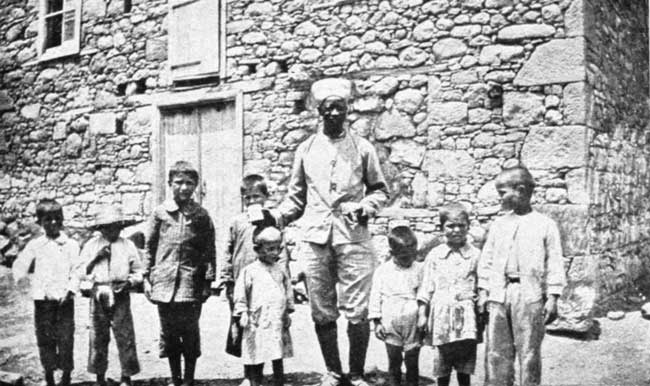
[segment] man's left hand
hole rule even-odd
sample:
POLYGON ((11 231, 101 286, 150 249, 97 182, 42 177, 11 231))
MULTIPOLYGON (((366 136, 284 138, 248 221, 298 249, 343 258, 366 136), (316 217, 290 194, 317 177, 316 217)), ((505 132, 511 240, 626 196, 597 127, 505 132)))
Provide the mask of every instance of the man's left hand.
POLYGON ((544 324, 546 325, 552 323, 556 319, 558 315, 557 306, 557 295, 550 295, 546 302, 544 306, 544 324))
POLYGON ((355 202, 345 202, 340 205, 341 211, 343 215, 347 222, 351 224, 358 223, 364 225, 368 222, 369 218, 367 211, 364 206, 359 203, 355 202))

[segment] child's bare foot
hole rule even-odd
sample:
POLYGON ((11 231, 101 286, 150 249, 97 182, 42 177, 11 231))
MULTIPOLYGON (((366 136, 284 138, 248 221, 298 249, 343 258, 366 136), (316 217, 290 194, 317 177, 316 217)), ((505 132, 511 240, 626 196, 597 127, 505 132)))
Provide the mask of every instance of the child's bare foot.
POLYGON ((131 386, 131 378, 128 376, 122 376, 120 382, 120 386, 131 386))

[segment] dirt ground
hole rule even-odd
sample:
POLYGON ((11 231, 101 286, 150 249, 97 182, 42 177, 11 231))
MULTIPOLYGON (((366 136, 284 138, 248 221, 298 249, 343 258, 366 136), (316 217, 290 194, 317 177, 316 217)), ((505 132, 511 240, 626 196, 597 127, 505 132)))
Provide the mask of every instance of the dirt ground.
MULTIPOLYGON (((570 337, 547 335, 543 345, 543 385, 650 385, 650 322, 642 319, 639 312, 631 312, 621 321, 599 319, 602 332, 598 340, 582 340, 570 337)), ((43 382, 33 330, 32 302, 26 288, 18 289, 13 287, 5 268, 0 268, 0 307, 2 318, 0 329, 0 370, 23 373, 27 386, 43 382)), ((198 360, 197 377, 199 386, 218 385, 237 386, 242 376, 242 367, 237 359, 224 353, 229 308, 224 298, 212 297, 205 304, 201 318, 203 356, 198 360)), ((168 369, 166 361, 158 358, 157 346, 158 322, 156 310, 141 294, 133 294, 132 302, 138 351, 142 372, 135 377, 137 386, 154 385, 167 386, 168 369)), ((324 368, 310 318, 308 305, 297 305, 291 329, 294 345, 295 357, 284 361, 289 385, 316 385, 324 368)), ((89 385, 93 378, 86 370, 88 343, 88 300, 83 298, 76 301, 75 368, 73 382, 89 385)), ((368 353, 367 367, 372 383, 379 385, 385 383, 386 357, 382 343, 372 337, 368 353)), ((436 384, 431 378, 432 366, 432 351, 424 347, 420 356, 421 386, 436 384)), ((119 364, 114 344, 111 343, 108 377, 119 380, 119 364)), ((472 379, 475 384, 483 384, 483 345, 479 345, 477 372, 472 379)), ((343 364, 347 362, 345 340, 345 322, 341 320, 339 326, 343 364)), ((270 373, 269 364, 265 372, 270 373)))

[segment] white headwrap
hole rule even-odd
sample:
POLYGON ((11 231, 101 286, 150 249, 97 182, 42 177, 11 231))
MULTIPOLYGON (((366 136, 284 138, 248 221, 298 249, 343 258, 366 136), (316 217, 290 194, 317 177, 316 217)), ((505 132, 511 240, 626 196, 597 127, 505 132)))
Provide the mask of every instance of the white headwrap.
POLYGON ((311 88, 311 98, 314 106, 317 107, 326 99, 330 97, 338 97, 348 101, 352 96, 352 83, 350 80, 341 78, 327 78, 314 82, 311 88))

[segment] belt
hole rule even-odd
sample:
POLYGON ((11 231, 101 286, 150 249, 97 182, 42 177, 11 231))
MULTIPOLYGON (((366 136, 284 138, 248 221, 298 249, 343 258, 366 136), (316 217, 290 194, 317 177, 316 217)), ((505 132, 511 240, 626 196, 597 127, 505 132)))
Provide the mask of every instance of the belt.
POLYGON ((516 283, 520 283, 520 277, 512 277, 506 276, 506 283, 509 284, 516 283))

